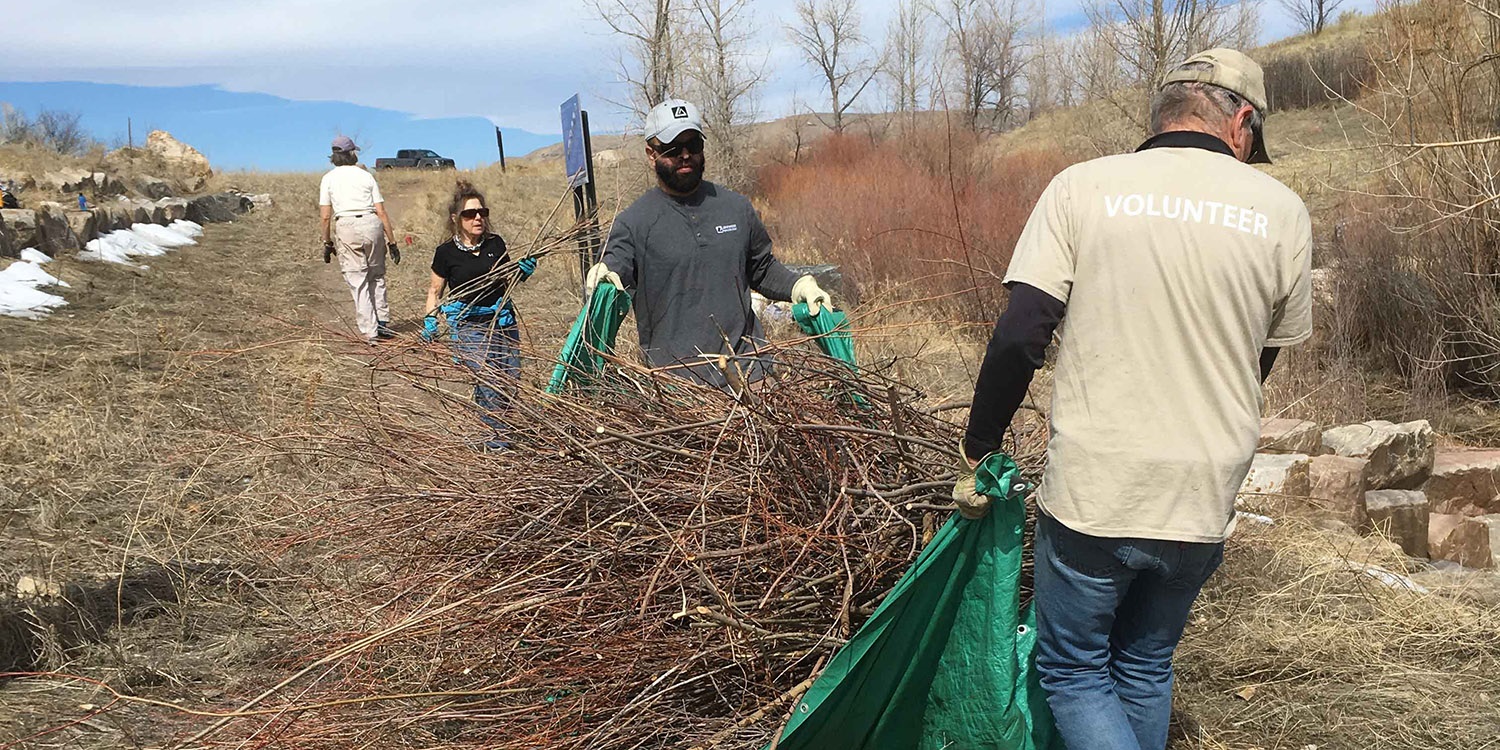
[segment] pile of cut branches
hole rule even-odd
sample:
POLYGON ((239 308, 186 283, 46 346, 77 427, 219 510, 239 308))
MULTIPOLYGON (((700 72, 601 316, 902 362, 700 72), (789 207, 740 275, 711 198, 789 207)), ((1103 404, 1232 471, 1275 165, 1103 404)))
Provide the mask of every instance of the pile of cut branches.
POLYGON ((390 480, 334 498, 291 544, 316 546, 331 570, 358 572, 321 594, 324 621, 282 658, 279 684, 257 686, 261 697, 205 728, 193 742, 240 742, 250 737, 301 748, 425 746, 503 748, 758 747, 772 738, 821 664, 856 630, 948 516, 960 428, 920 407, 920 393, 874 374, 856 374, 799 341, 777 351, 778 375, 732 394, 616 360, 605 383, 560 398, 523 386, 506 415, 512 450, 486 454, 469 448, 478 419, 464 393, 432 386, 434 379, 473 383, 441 347, 417 345, 388 350, 380 368, 423 389, 426 395, 408 402, 386 398, 360 431, 316 441, 302 449, 368 455, 390 480))

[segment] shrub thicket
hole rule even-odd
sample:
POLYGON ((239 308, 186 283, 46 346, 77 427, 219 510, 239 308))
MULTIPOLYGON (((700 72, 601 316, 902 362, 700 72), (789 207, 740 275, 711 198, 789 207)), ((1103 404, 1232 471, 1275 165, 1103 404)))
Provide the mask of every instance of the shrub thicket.
POLYGON ((830 136, 818 142, 806 157, 795 163, 763 166, 758 176, 759 194, 769 206, 765 216, 778 240, 817 248, 816 255, 842 265, 861 281, 906 283, 913 294, 950 299, 968 320, 987 320, 998 313, 998 287, 1016 241, 1038 196, 1053 176, 1068 164, 1068 159, 1056 150, 1023 152, 991 160, 979 156, 975 136, 948 135, 939 129, 913 137, 882 141, 856 136, 830 136))
POLYGON ((1309 108, 1341 100, 1356 100, 1372 77, 1373 65, 1363 43, 1356 41, 1325 46, 1303 51, 1275 55, 1266 60, 1263 66, 1269 107, 1274 111, 1309 108))

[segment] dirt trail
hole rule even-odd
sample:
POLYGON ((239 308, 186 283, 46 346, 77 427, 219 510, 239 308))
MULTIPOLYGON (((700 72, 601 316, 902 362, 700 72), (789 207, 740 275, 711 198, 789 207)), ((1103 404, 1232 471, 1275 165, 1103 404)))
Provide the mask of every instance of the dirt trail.
MULTIPOLYGON (((100 591, 89 600, 105 610, 85 638, 0 640, 25 650, 10 662, 87 677, 139 695, 200 705, 218 693, 258 679, 256 672, 301 615, 301 594, 282 583, 296 560, 278 560, 272 551, 291 530, 283 525, 291 506, 368 474, 358 457, 306 459, 268 442, 321 425, 342 425, 350 398, 368 398, 370 348, 353 340, 350 299, 336 268, 320 262, 314 175, 267 184, 278 204, 232 224, 209 225, 199 244, 151 260, 149 271, 61 258, 48 269, 71 283, 68 306, 42 322, 0 318, 0 594, 0 610, 75 612, 79 606, 62 597, 16 598, 13 594, 22 575, 66 591, 100 591), (183 599, 151 608, 149 617, 131 619, 135 610, 112 613, 134 595, 108 582, 135 580, 142 572, 181 562, 210 563, 222 574, 169 587, 183 599)), ((77 680, 55 677, 0 681, 0 747, 149 747, 172 731, 161 715, 134 704, 113 706, 110 692, 77 680)))

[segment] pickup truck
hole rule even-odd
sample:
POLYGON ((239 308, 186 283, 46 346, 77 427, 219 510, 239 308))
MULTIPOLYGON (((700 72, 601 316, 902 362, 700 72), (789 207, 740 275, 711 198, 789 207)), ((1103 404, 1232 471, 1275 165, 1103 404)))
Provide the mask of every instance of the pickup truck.
POLYGON ((435 169, 456 168, 454 160, 442 157, 433 151, 421 149, 398 150, 396 158, 378 158, 375 162, 375 169, 408 168, 435 169))

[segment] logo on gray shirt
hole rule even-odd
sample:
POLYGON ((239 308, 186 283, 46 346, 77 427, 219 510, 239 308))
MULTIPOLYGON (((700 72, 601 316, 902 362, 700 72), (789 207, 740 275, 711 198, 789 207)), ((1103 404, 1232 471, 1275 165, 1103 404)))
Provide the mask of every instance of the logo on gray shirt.
POLYGON ((737 231, 738 227, 737 224, 730 224, 726 225, 718 225, 715 227, 717 234, 722 234, 737 231))

